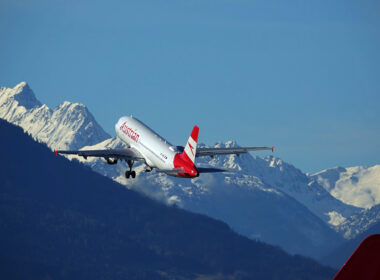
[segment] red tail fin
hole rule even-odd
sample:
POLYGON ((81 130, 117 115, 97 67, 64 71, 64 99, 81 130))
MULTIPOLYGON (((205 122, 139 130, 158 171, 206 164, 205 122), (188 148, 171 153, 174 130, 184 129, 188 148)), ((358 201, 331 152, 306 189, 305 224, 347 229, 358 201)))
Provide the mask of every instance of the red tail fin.
POLYGON ((185 147, 184 152, 192 163, 194 163, 195 159, 197 144, 198 140, 199 128, 198 126, 194 126, 194 127, 191 134, 185 147))

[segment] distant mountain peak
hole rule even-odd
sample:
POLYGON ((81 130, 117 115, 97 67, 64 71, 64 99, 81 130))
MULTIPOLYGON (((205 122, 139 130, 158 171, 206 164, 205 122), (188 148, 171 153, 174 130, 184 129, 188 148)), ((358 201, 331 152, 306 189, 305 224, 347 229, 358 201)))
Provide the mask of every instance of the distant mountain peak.
POLYGON ((84 146, 101 142, 110 137, 96 121, 92 114, 83 104, 66 101, 61 104, 52 110, 46 105, 37 100, 32 90, 26 82, 21 82, 13 88, 0 88, 0 117, 12 123, 20 126, 38 140, 46 143, 53 149, 79 149, 84 146))
MULTIPOLYGON (((284 161, 283 163, 282 159, 278 158, 274 156, 271 155, 266 157, 263 159, 269 163, 269 165, 268 166, 272 168, 276 168, 280 167, 284 165, 284 161)), ((294 169, 295 167, 293 165, 289 164, 286 165, 293 167, 294 169)))
POLYGON ((340 200, 348 204, 363 208, 369 208, 380 203, 380 165, 375 165, 373 166, 361 166, 342 168, 344 167, 338 167, 327 169, 312 175, 311 178, 316 181, 321 185, 335 197, 340 200))
POLYGON ((59 114, 72 114, 72 116, 76 118, 80 115, 82 117, 90 117, 91 119, 95 119, 94 118, 85 105, 84 105, 80 103, 75 103, 67 101, 64 101, 64 102, 57 106, 54 110, 54 112, 59 112, 59 114))
POLYGON ((234 140, 230 140, 226 142, 225 142, 224 146, 227 148, 241 147, 239 146, 241 145, 237 145, 239 144, 234 140))
POLYGON ((25 89, 29 89, 30 91, 30 88, 29 84, 25 81, 23 81, 19 83, 13 88, 13 90, 18 91, 16 90, 21 91, 25 88, 25 89))
POLYGON ((42 105, 40 101, 35 97, 34 93, 27 83, 24 81, 15 86, 13 89, 6 89, 4 93, 9 97, 7 98, 12 98, 17 101, 19 106, 23 106, 27 109, 32 109, 30 108, 38 107, 42 105))
POLYGON ((64 101, 64 102, 59 105, 59 106, 66 107, 77 107, 86 108, 86 106, 81 103, 76 102, 64 101))
POLYGON ((13 89, 18 90, 16 89, 21 89, 25 87, 29 87, 28 83, 25 81, 23 81, 21 82, 14 87, 13 89))

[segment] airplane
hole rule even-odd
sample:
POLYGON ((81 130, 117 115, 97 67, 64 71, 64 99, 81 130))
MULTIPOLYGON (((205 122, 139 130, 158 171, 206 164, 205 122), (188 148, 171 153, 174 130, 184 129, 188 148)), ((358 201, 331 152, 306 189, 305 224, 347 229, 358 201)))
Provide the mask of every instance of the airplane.
POLYGON ((196 157, 232 154, 240 155, 249 151, 266 150, 274 150, 274 147, 248 147, 226 148, 211 148, 201 147, 197 148, 199 130, 198 126, 194 126, 186 146, 174 146, 167 141, 138 119, 131 116, 124 116, 119 119, 115 126, 116 136, 128 147, 120 149, 82 150, 56 150, 54 154, 68 154, 82 156, 85 160, 88 157, 100 157, 106 164, 115 164, 120 160, 125 160, 130 168, 125 173, 125 178, 136 178, 136 172, 132 170, 134 162, 143 161, 147 167, 145 171, 150 172, 155 168, 157 172, 161 172, 171 176, 189 178, 197 177, 202 173, 225 172, 231 172, 231 169, 224 169, 209 167, 196 167, 195 162, 196 157))

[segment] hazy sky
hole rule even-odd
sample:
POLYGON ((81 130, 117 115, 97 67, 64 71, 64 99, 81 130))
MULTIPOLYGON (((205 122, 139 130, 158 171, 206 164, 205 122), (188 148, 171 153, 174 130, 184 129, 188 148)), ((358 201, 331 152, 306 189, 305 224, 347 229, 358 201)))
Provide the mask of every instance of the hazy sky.
POLYGON ((67 100, 85 104, 107 132, 114 136, 113 125, 120 116, 132 114, 142 120, 174 144, 184 145, 194 124, 200 125, 200 141, 207 144, 234 139, 241 145, 267 145, 276 147, 275 155, 309 173, 338 165, 345 166, 380 164, 380 1, 267 1, 102 1, 0 0, 0 86, 12 87, 24 80, 28 82, 39 100, 52 108, 67 100))

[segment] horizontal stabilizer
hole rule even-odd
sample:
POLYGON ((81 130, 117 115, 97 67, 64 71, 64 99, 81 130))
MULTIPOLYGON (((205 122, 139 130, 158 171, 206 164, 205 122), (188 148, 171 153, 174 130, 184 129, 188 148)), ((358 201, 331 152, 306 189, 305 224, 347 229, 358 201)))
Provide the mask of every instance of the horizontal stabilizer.
MULTIPOLYGON (((227 172, 234 172, 236 171, 235 169, 231 169, 223 168, 225 169, 220 168, 206 167, 198 167, 196 168, 199 173, 208 173, 227 172)), ((164 173, 170 175, 181 173, 186 173, 186 171, 182 168, 177 168, 173 169, 156 169, 156 172, 160 173, 164 173)))
POLYGON ((173 169, 156 169, 156 172, 162 173, 177 172, 185 172, 184 168, 175 168, 173 169))
POLYGON ((185 173, 187 172, 183 169, 185 168, 175 168, 173 169, 156 169, 156 172, 160 173, 164 173, 168 175, 175 176, 179 174, 177 173, 185 173))
POLYGON ((208 168, 197 167, 198 172, 201 173, 209 173, 226 172, 234 172, 237 170, 233 169, 224 169, 218 168, 206 167, 208 168))
POLYGON ((274 151, 274 147, 236 147, 234 148, 198 148, 196 152, 196 157, 205 156, 226 155, 231 154, 235 154, 237 155, 247 153, 250 151, 271 150, 272 152, 274 151))

